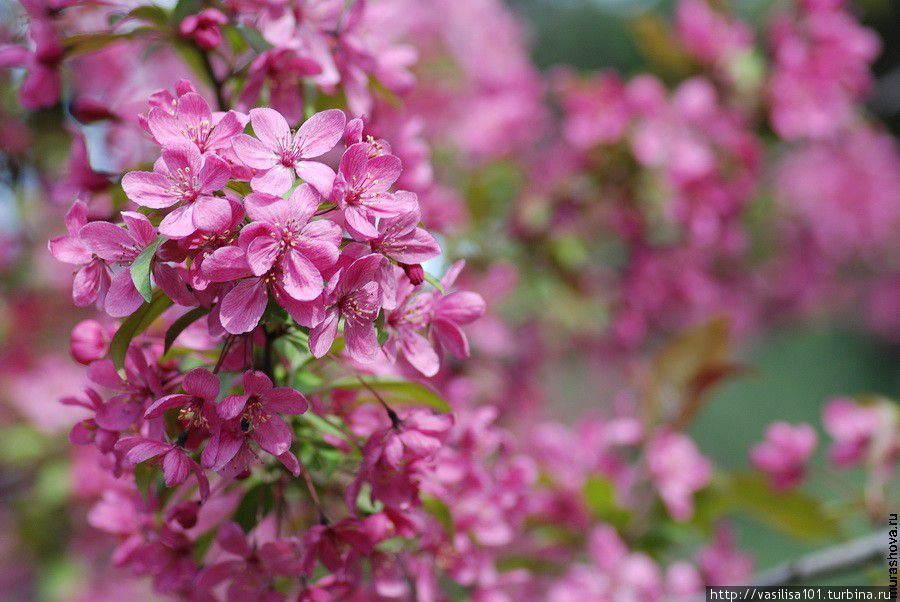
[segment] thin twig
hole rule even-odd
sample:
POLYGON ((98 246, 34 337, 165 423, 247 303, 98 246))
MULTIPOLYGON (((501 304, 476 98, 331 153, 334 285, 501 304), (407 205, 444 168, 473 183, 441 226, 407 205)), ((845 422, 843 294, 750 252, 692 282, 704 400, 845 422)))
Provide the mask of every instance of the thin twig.
POLYGON ((314 505, 319 515, 319 520, 320 524, 326 525, 330 523, 330 522, 324 512, 317 492, 311 477, 306 467, 301 464, 300 467, 301 472, 314 505))
POLYGON ((228 104, 224 95, 223 84, 216 75, 208 54, 202 49, 198 48, 202 60, 203 66, 213 86, 214 91, 219 111, 225 111, 229 109, 228 104))
POLYGON ((397 414, 387 403, 375 389, 358 374, 355 374, 355 376, 363 386, 369 390, 373 394, 383 407, 391 421, 392 425, 395 429, 399 427, 402 423, 402 422, 397 414))
POLYGON ((229 335, 226 340, 222 350, 214 368, 213 374, 218 374, 221 368, 225 358, 237 335, 229 335))
POLYGON ((759 586, 774 586, 794 584, 848 571, 867 564, 880 558, 887 544, 886 534, 881 533, 873 533, 799 558, 775 567, 759 574, 752 583, 759 586))

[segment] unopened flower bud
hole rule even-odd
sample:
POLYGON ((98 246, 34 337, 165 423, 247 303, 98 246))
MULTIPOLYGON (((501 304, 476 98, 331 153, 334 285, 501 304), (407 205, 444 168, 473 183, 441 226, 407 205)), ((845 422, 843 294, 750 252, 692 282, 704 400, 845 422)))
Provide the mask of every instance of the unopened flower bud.
POLYGON ((407 276, 409 280, 414 286, 418 286, 424 282, 424 270, 420 263, 411 265, 407 264, 400 264, 407 276))

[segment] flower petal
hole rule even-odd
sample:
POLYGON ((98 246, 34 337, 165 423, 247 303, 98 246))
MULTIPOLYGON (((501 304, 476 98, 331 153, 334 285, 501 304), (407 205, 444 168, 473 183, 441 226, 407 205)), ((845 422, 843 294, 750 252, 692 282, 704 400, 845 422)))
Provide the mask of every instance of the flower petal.
POLYGON ((127 197, 134 202, 139 205, 151 208, 166 208, 178 202, 178 196, 169 191, 169 179, 164 175, 156 172, 132 171, 124 175, 121 182, 122 187, 127 197))
POLYGON ((226 331, 232 334, 241 334, 252 331, 257 325, 265 310, 268 301, 267 286, 258 279, 247 279, 240 282, 227 293, 221 302, 221 322, 226 331))
POLYGON ((331 309, 326 312, 324 320, 314 327, 311 331, 309 337, 309 348, 314 357, 321 358, 328 352, 336 337, 340 313, 335 309, 331 309))
POLYGON ((277 164, 267 170, 256 175, 251 180, 251 186, 254 191, 264 192, 276 195, 280 195, 290 189, 294 182, 293 170, 280 164, 277 164))
POLYGON ((257 139, 245 134, 238 134, 232 141, 232 147, 239 160, 247 166, 254 169, 266 170, 274 166, 278 161, 278 157, 272 148, 269 148, 257 139))
POLYGON ((343 136, 346 120, 344 112, 338 109, 331 109, 314 114, 300 126, 294 138, 294 143, 300 148, 302 158, 312 158, 320 156, 333 149, 343 136))
POLYGON ((283 116, 276 110, 269 108, 256 108, 250 110, 250 118, 254 133, 259 140, 268 148, 275 151, 286 146, 291 140, 291 134, 289 125, 283 116))
POLYGON ((213 401, 217 398, 220 388, 220 384, 217 376, 205 368, 195 368, 187 373, 183 380, 183 386, 185 391, 195 396, 209 401, 213 401))

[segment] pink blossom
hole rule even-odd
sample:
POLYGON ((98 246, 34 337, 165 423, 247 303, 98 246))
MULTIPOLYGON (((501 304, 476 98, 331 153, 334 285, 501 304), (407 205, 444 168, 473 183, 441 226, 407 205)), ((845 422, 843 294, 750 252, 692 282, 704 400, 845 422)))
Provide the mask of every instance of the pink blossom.
POLYGON ((70 339, 70 353, 77 362, 87 365, 94 361, 101 359, 106 355, 112 336, 110 330, 95 320, 81 320, 73 327, 70 339))
POLYGON ((270 100, 273 108, 294 124, 303 118, 303 91, 301 85, 304 78, 320 75, 324 70, 319 61, 319 57, 313 58, 294 49, 281 47, 262 52, 253 61, 250 66, 246 83, 239 97, 238 105, 241 110, 246 110, 255 104, 264 87, 268 83, 270 100))
POLYGON ((315 357, 322 357, 328 352, 337 335, 339 321, 344 318, 344 333, 347 351, 351 358, 363 362, 371 362, 379 350, 374 323, 380 311, 382 296, 381 288, 376 280, 385 258, 378 254, 370 254, 355 260, 347 268, 342 268, 331 278, 325 291, 325 318, 311 330, 309 340, 310 349, 315 357))
POLYGON ((227 23, 228 19, 222 12, 214 8, 210 8, 188 16, 182 21, 179 28, 182 36, 189 38, 193 38, 195 42, 201 49, 210 50, 220 46, 222 39, 222 34, 219 26, 227 23))
POLYGON ((348 518, 334 524, 322 524, 310 526, 303 538, 302 574, 309 576, 313 574, 317 561, 322 563, 332 573, 341 573, 360 556, 370 554, 376 544, 390 536, 389 524, 384 514, 374 514, 364 519, 348 518))
POLYGON ((243 131, 244 124, 236 112, 232 111, 214 115, 205 99, 195 92, 189 92, 178 97, 173 114, 170 106, 152 108, 147 117, 147 128, 157 142, 164 148, 178 148, 193 143, 202 154, 212 153, 219 154, 225 150, 231 150, 232 138, 243 131))
MULTIPOLYGON (((394 217, 386 217, 379 220, 377 226, 378 236, 368 241, 373 252, 380 253, 402 264, 420 264, 440 255, 441 251, 439 244, 432 234, 418 226, 420 219, 419 211, 411 211, 394 217)), ((397 192, 395 196, 406 195, 411 195, 414 200, 406 201, 411 205, 418 205, 414 193, 404 192, 397 192)))
POLYGON ((453 423, 453 416, 432 413, 426 410, 411 410, 400 415, 390 414, 391 425, 372 434, 363 449, 363 463, 354 483, 347 491, 346 502, 351 509, 355 508, 356 497, 363 483, 369 483, 372 488, 372 499, 382 501, 387 507, 406 508, 417 499, 418 483, 429 464, 448 436, 453 423))
POLYGON ((832 462, 839 467, 847 467, 855 465, 864 459, 870 445, 881 426, 882 419, 876 406, 868 406, 862 405, 849 398, 835 398, 828 402, 823 411, 823 424, 825 429, 834 441, 829 451, 829 455, 832 462))
POLYGON ((745 553, 735 548, 734 537, 731 529, 727 524, 722 523, 717 526, 715 537, 711 542, 698 552, 697 563, 706 584, 710 586, 727 586, 746 585, 752 576, 754 564, 752 557, 745 553))
POLYGON ((210 423, 215 423, 214 416, 216 412, 216 400, 219 394, 220 385, 217 376, 204 368, 195 368, 186 374, 182 381, 182 386, 185 392, 172 394, 161 397, 148 406, 144 414, 144 418, 149 419, 161 417, 169 409, 180 408, 179 419, 186 422, 190 427, 210 428, 210 423))
POLYGON ((52 255, 58 260, 79 267, 74 279, 72 294, 75 305, 84 306, 94 303, 102 306, 110 286, 110 278, 108 269, 104 261, 93 254, 87 242, 81 235, 81 229, 87 224, 87 206, 82 200, 76 200, 66 215, 67 235, 54 238, 49 241, 48 247, 52 255))
POLYGON ((791 489, 804 479, 808 462, 815 450, 817 439, 816 433, 812 426, 805 424, 793 426, 784 422, 774 422, 767 428, 765 441, 752 448, 750 452, 750 458, 756 468, 769 476, 775 488, 781 490, 791 489))
POLYGON ((712 477, 712 466, 708 459, 701 455, 694 442, 687 436, 677 432, 664 430, 655 434, 646 447, 646 460, 650 475, 670 515, 678 521, 688 521, 693 514, 693 494, 708 485, 712 477))
POLYGON ((95 390, 88 388, 85 392, 85 397, 68 396, 60 400, 62 404, 72 406, 83 407, 94 413, 94 417, 83 420, 72 427, 69 438, 74 445, 85 445, 94 444, 101 452, 108 453, 112 451, 119 437, 120 433, 130 428, 139 417, 141 407, 124 396, 116 396, 105 402, 95 390))
POLYGON ((459 358, 465 358, 469 356, 469 346, 468 341, 461 327, 478 319, 484 314, 486 308, 483 298, 476 293, 468 291, 456 291, 452 290, 458 275, 465 265, 465 261, 459 261, 450 268, 440 282, 447 293, 437 293, 433 302, 431 325, 431 332, 436 342, 459 358))
POLYGON ((774 66, 769 85, 771 100, 770 118, 774 129, 785 138, 827 138, 850 123, 854 116, 854 104, 871 86, 870 64, 878 54, 880 43, 875 34, 857 23, 844 9, 832 10, 811 6, 794 16, 783 15, 774 21, 770 34, 775 56, 774 66))
POLYGON ((677 6, 677 23, 679 38, 692 55, 704 62, 714 64, 729 61, 738 54, 749 49, 753 41, 753 34, 747 25, 722 11, 718 11, 710 6, 707 0, 682 0, 677 6))
POLYGON ((35 46, 33 52, 21 46, 11 45, 0 46, 0 69, 12 67, 25 67, 27 73, 19 93, 22 104, 27 108, 36 109, 53 106, 59 101, 61 89, 61 78, 58 68, 64 58, 65 50, 54 27, 45 16, 35 16, 30 23, 29 34, 35 46))
POLYGON ((221 298, 220 309, 222 325, 228 332, 238 334, 251 331, 259 322, 268 301, 268 292, 271 288, 277 302, 302 324, 311 326, 321 321, 323 282, 321 271, 334 263, 338 255, 337 246, 340 240, 340 228, 328 220, 309 221, 319 204, 318 194, 308 185, 300 185, 288 200, 261 193, 248 196, 246 208, 254 222, 242 229, 237 246, 232 245, 219 248, 203 260, 202 272, 210 282, 238 282, 221 298))
POLYGON ((227 522, 220 527, 216 539, 217 544, 228 555, 224 559, 205 568, 198 576, 198 586, 201 591, 207 591, 226 581, 230 581, 226 598, 231 601, 264 599, 269 602, 286 599, 271 587, 272 580, 278 577, 292 577, 300 572, 300 542, 292 538, 277 539, 270 541, 249 543, 240 526, 235 523, 227 522))
POLYGON ((299 475, 299 467, 289 450, 293 437, 293 432, 279 414, 302 414, 307 410, 308 404, 304 396, 296 390, 286 387, 274 387, 271 380, 260 371, 246 371, 243 376, 244 393, 225 397, 216 408, 222 421, 215 429, 202 455, 203 465, 219 472, 237 458, 246 457, 247 441, 252 439, 265 451, 287 463, 291 457, 296 468, 295 475, 299 475))
MULTIPOLYGON (((114 224, 103 221, 90 222, 81 228, 80 236, 94 255, 111 265, 119 264, 130 265, 150 243, 156 239, 156 230, 148 218, 140 213, 124 211, 120 213, 128 228, 122 228, 114 224)), ((130 315, 143 303, 144 299, 136 289, 129 269, 121 269, 113 276, 106 296, 104 308, 109 315, 115 317, 124 317, 130 315)))
POLYGON ((350 146, 342 156, 330 198, 340 207, 350 228, 364 238, 376 238, 379 233, 373 224, 376 218, 395 218, 415 210, 417 206, 415 195, 393 194, 387 192, 402 173, 402 166, 398 157, 391 155, 370 156, 371 146, 366 143, 357 143, 350 146))
POLYGON ((279 195, 290 189, 294 180, 294 172, 326 197, 330 194, 334 177, 334 171, 325 164, 312 160, 332 150, 342 137, 346 120, 343 111, 334 109, 317 113, 304 122, 293 136, 283 115, 274 109, 260 108, 250 110, 250 118, 256 138, 241 134, 234 138, 233 147, 238 158, 257 173, 250 182, 255 190, 279 195))
POLYGON ((160 233, 171 238, 183 238, 199 230, 215 232, 226 227, 231 222, 232 212, 229 204, 225 199, 211 194, 222 189, 230 178, 230 170, 224 161, 213 155, 203 156, 195 145, 163 148, 161 159, 155 164, 153 172, 134 171, 126 174, 122 180, 122 187, 130 199, 139 205, 154 209, 161 209, 179 205, 164 217, 159 227, 160 233))
POLYGON ((248 263, 253 271, 254 275, 261 276, 275 269, 283 274, 283 287, 291 297, 301 301, 313 300, 322 293, 324 286, 321 272, 331 267, 337 261, 339 254, 338 246, 341 236, 340 227, 328 220, 309 221, 319 207, 321 198, 311 185, 303 184, 296 189, 288 200, 262 193, 251 194, 245 200, 246 210, 253 223, 243 229, 240 238, 240 246, 246 250, 248 263))
POLYGON ((171 487, 184 483, 191 472, 195 473, 200 489, 201 499, 206 499, 209 495, 209 485, 206 477, 199 465, 187 455, 185 451, 180 445, 168 443, 142 437, 127 437, 119 440, 116 445, 116 449, 124 454, 125 459, 131 466, 159 457, 161 462, 166 486, 171 487))
POLYGON ((388 357, 395 361, 399 353, 415 368, 425 376, 433 376, 439 371, 440 359, 432 344, 423 333, 431 324, 433 305, 433 296, 428 294, 414 295, 414 288, 411 282, 401 275, 396 276, 399 283, 395 292, 400 304, 386 315, 386 323, 388 335, 383 348, 388 357))

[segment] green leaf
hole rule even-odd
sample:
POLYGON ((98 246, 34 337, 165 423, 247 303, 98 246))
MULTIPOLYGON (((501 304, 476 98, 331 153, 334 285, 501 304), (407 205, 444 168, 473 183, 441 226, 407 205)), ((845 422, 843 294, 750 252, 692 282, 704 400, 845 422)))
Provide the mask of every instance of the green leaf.
POLYGON ((256 54, 260 54, 273 47, 263 37, 261 33, 257 29, 246 27, 238 27, 237 29, 256 54))
POLYGON ((426 282, 427 282, 440 292, 444 293, 445 291, 443 286, 439 279, 433 275, 427 272, 424 272, 424 277, 426 282))
POLYGON ((142 462, 134 466, 134 473, 135 483, 142 496, 145 500, 148 498, 150 486, 154 479, 157 471, 149 462, 142 462))
POLYGON ((533 573, 549 575, 560 574, 563 569, 559 564, 545 558, 540 558, 528 555, 509 555, 498 558, 496 562, 497 571, 501 573, 525 569, 533 573))
POLYGON ((455 529, 451 513, 449 508, 443 501, 427 496, 423 496, 421 501, 424 509, 435 517, 444 529, 449 539, 452 541, 455 534, 455 529))
POLYGON ((156 239, 147 246, 134 261, 130 268, 131 278, 137 290, 147 302, 152 301, 152 290, 150 274, 152 261, 158 248, 167 238, 160 234, 156 239))
POLYGON ((301 419, 307 422, 314 428, 322 433, 326 433, 345 440, 348 437, 339 428, 326 419, 309 411, 301 416, 301 419))
POLYGON ((250 532, 258 523, 259 519, 271 511, 274 506, 274 497, 271 484, 267 483, 259 483, 250 489, 244 496, 234 513, 234 521, 238 523, 246 533, 250 532))
POLYGON ((202 317, 209 314, 210 308, 198 307, 191 310, 180 317, 171 325, 165 335, 164 348, 164 352, 168 351, 174 343, 178 336, 189 326, 202 317))
POLYGON ((172 301, 158 290, 151 301, 143 304, 137 311, 121 323, 111 342, 109 354, 117 368, 123 367, 128 348, 132 340, 138 335, 146 330, 166 309, 172 305, 172 301))
POLYGON ((192 44, 183 41, 179 41, 174 44, 174 48, 178 51, 184 61, 196 76, 202 79, 205 85, 212 87, 216 87, 216 82, 212 81, 211 77, 206 65, 202 51, 192 44))
POLYGON ((800 491, 779 492, 772 489, 762 475, 746 474, 734 476, 731 481, 727 498, 728 507, 746 512, 758 520, 794 537, 810 540, 832 537, 841 534, 837 518, 828 514, 817 500, 800 491))
POLYGON ((147 4, 135 8, 126 14, 124 18, 131 18, 145 21, 161 27, 167 25, 169 20, 169 15, 162 7, 151 4, 147 4))
POLYGON ((80 55, 98 51, 114 43, 131 39, 138 37, 143 34, 152 32, 157 33, 158 29, 150 27, 139 27, 125 33, 92 33, 76 34, 65 39, 64 44, 67 58, 75 57, 80 55))
POLYGON ((193 547, 192 557, 197 564, 202 564, 205 556, 215 538, 217 532, 215 529, 207 531, 195 540, 193 547))
POLYGON ((173 10, 173 18, 175 21, 180 23, 183 19, 190 15, 198 12, 203 8, 201 0, 178 0, 178 1, 173 10))
MULTIPOLYGON (((439 394, 429 387, 421 383, 403 380, 392 377, 378 377, 366 376, 364 384, 355 378, 349 378, 341 379, 314 391, 316 393, 320 393, 335 390, 360 390, 368 392, 370 388, 384 397, 388 403, 404 405, 418 405, 430 407, 439 411, 447 413, 451 412, 450 406, 439 394)), ((370 397, 360 397, 359 402, 364 403, 374 403, 378 400, 373 396, 370 397)))
POLYGON ((620 506, 615 498, 615 488, 609 480, 596 476, 591 476, 586 480, 582 491, 585 504, 593 516, 616 527, 623 527, 629 522, 630 516, 629 512, 620 506))

